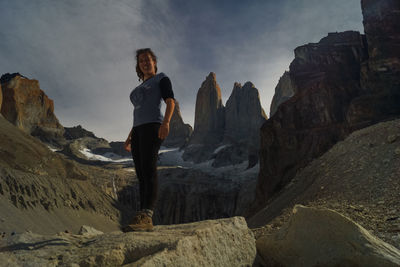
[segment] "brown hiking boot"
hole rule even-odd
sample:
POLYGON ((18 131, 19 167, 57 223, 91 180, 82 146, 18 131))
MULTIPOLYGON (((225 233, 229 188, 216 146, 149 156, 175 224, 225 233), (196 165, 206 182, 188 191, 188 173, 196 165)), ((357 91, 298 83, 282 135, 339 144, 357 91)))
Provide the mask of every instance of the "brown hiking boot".
POLYGON ((133 218, 131 223, 123 228, 124 233, 125 232, 140 231, 151 231, 153 228, 152 218, 144 212, 138 212, 134 218, 133 218))

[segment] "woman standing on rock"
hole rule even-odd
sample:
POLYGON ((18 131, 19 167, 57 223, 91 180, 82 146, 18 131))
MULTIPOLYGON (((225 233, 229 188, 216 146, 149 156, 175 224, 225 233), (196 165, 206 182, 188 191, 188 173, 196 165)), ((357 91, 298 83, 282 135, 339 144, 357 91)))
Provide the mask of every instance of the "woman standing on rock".
POLYGON ((141 209, 132 220, 130 224, 123 228, 124 231, 151 230, 153 229, 152 217, 156 202, 158 190, 157 163, 158 152, 162 142, 166 138, 169 133, 169 125, 175 106, 174 94, 172 88, 170 80, 163 72, 157 74, 157 58, 150 48, 136 50, 136 70, 139 80, 143 81, 140 85, 133 89, 130 95, 130 100, 134 106, 133 119, 133 127, 124 145, 125 149, 132 152, 132 154, 139 183, 141 209), (161 112, 161 102, 162 98, 166 104, 165 117, 161 112))

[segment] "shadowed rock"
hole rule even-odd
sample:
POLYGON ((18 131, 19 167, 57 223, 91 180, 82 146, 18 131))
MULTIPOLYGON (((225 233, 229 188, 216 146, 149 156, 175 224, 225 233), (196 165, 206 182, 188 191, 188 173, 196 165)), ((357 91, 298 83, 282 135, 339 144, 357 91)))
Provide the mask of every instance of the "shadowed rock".
POLYGON ((170 123, 170 132, 167 138, 163 141, 162 145, 168 147, 180 147, 184 145, 188 142, 191 135, 193 131, 192 127, 188 124, 184 124, 180 110, 179 104, 176 100, 175 103, 175 107, 170 123))
POLYGON ((283 75, 279 80, 278 84, 275 88, 275 93, 272 100, 270 110, 270 118, 274 115, 277 110, 278 106, 282 103, 286 101, 295 94, 295 89, 291 79, 288 71, 286 71, 283 75))
POLYGON ((72 266, 73 264, 81 266, 120 266, 129 264, 131 266, 252 266, 256 255, 255 240, 252 232, 248 229, 244 217, 232 217, 234 218, 167 226, 156 226, 152 232, 135 232, 127 233, 115 232, 90 236, 84 235, 80 236, 61 233, 54 236, 42 236, 29 233, 19 234, 9 237, 4 245, 0 249, 0 260, 7 265, 21 265, 27 262, 35 262, 38 266, 59 265, 72 266))
POLYGON ((226 104, 225 111, 225 123, 224 142, 228 143, 235 142, 245 142, 249 144, 254 144, 254 146, 258 147, 259 139, 259 130, 262 124, 266 121, 267 117, 261 106, 258 89, 250 82, 246 82, 242 87, 240 83, 235 83, 231 94, 226 104))
POLYGON ((400 251, 394 247, 384 242, 372 235, 362 227, 348 218, 332 210, 310 208, 300 205, 296 205, 291 216, 290 221, 277 232, 271 235, 266 235, 259 238, 256 243, 258 251, 266 266, 400 266, 400 251))
POLYGON ((257 205, 259 209, 273 194, 279 190, 292 179, 298 169, 304 167, 313 159, 323 154, 334 144, 345 137, 349 132, 346 120, 346 115, 351 101, 362 93, 360 85, 360 63, 366 59, 367 55, 364 37, 357 32, 350 31, 341 33, 332 33, 317 43, 306 44, 295 49, 295 58, 291 64, 289 74, 297 93, 279 106, 275 114, 261 127, 260 171, 257 188, 257 205))

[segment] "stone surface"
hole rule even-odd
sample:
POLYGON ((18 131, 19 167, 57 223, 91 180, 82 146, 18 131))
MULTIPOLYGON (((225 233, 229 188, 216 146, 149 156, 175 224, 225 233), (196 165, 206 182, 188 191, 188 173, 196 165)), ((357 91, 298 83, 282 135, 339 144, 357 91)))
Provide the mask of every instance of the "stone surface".
POLYGON ((274 115, 278 108, 280 104, 286 101, 290 98, 295 94, 295 88, 288 71, 285 71, 285 72, 279 80, 278 84, 275 88, 275 93, 272 100, 270 108, 270 118, 274 115))
POLYGON ((315 159, 304 168, 299 170, 294 178, 282 190, 279 194, 254 216, 248 219, 248 225, 252 228, 257 228, 264 233, 278 228, 289 221, 294 204, 300 203, 311 207, 332 209, 350 218, 381 239, 400 249, 400 199, 399 195, 400 189, 400 155, 396 153, 400 148, 400 138, 388 143, 392 138, 400 133, 400 119, 372 125, 352 133, 344 140, 336 144, 319 158, 315 159))
POLYGON ((326 209, 318 209, 297 205, 294 208, 289 222, 285 225, 277 232, 271 235, 266 235, 257 239, 257 250, 262 259, 267 266, 400 266, 400 251, 392 246, 384 242, 372 235, 362 227, 348 218, 332 210, 326 209))
POLYGON ((346 115, 350 102, 363 92, 360 87, 360 63, 366 59, 367 55, 364 37, 357 32, 349 31, 341 33, 332 33, 321 39, 319 43, 306 44, 295 49, 295 58, 290 66, 290 76, 296 89, 296 94, 287 101, 282 103, 274 115, 261 127, 260 171, 257 189, 256 203, 252 207, 256 209, 262 207, 273 194, 278 191, 293 178, 297 170, 305 166, 313 159, 323 154, 334 144, 345 137, 349 132, 346 120, 346 115))
POLYGON ((225 112, 221 97, 221 90, 216 81, 216 74, 211 72, 203 83, 198 91, 196 99, 194 130, 188 144, 217 144, 222 141, 224 129, 224 120, 225 112))
POLYGON ((103 232, 98 230, 93 227, 85 225, 82 225, 78 233, 79 235, 92 236, 103 234, 104 234, 103 232))
POLYGON ((183 121, 178 101, 175 101, 175 109, 170 122, 170 132, 167 138, 163 141, 162 146, 171 147, 180 147, 184 145, 188 142, 191 135, 193 131, 192 127, 188 124, 185 124, 183 121))
POLYGON ((38 137, 44 141, 50 143, 56 143, 61 142, 63 138, 64 128, 59 122, 54 113, 54 105, 53 100, 49 99, 45 93, 40 89, 38 80, 32 80, 22 76, 18 73, 10 74, 6 73, 1 78, 1 84, 3 96, 3 100, 1 108, 1 112, 4 117, 19 128, 27 133, 38 137))
POLYGON ((241 216, 233 218, 198 222, 194 223, 168 226, 156 226, 152 232, 133 232, 129 233, 113 232, 92 237, 72 235, 63 233, 53 236, 42 236, 31 233, 18 234, 1 241, 0 254, 0 262, 12 265, 19 265, 30 263, 34 266, 54 266, 58 265, 67 266, 156 266, 252 266, 256 255, 255 240, 252 233, 247 227, 245 220, 241 216))

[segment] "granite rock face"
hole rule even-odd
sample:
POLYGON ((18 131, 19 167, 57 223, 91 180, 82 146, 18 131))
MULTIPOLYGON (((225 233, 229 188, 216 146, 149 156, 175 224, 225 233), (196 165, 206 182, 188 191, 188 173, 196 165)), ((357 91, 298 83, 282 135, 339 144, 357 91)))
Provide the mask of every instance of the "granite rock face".
POLYGON ((277 110, 278 106, 282 103, 286 101, 294 95, 295 91, 294 84, 293 84, 288 71, 287 70, 279 80, 278 84, 275 88, 275 93, 272 100, 270 108, 270 118, 274 115, 277 110))
POLYGON ((265 235, 256 240, 257 250, 266 266, 400 266, 400 251, 391 245, 386 243, 372 235, 362 227, 348 218, 332 210, 324 209, 309 208, 301 205, 295 205, 290 221, 277 232, 271 235, 265 235))
POLYGON ((400 37, 400 18, 399 14, 400 10, 400 2, 393 0, 374 1, 368 0, 363 0, 361 3, 363 15, 364 30, 367 38, 369 59, 363 63, 361 71, 361 83, 362 87, 365 92, 362 96, 353 101, 347 116, 349 122, 352 127, 362 127, 389 118, 397 117, 400 113, 400 37))
POLYGON ((224 123, 225 109, 222 102, 221 95, 221 90, 216 81, 216 74, 211 72, 201 86, 197 93, 195 115, 194 130, 188 144, 216 144, 222 141, 224 130, 224 123))
POLYGON ((249 144, 254 144, 255 147, 258 147, 259 135, 259 130, 262 124, 267 120, 267 116, 261 106, 259 92, 251 82, 246 82, 243 86, 239 83, 235 83, 231 94, 226 104, 225 111, 225 120, 224 143, 232 143, 244 141, 249 144))
POLYGON ((258 89, 250 82, 246 82, 243 87, 240 83, 235 83, 231 94, 224 108, 222 104, 220 89, 215 80, 215 74, 211 72, 200 89, 197 96, 195 128, 189 143, 183 147, 185 151, 182 158, 187 161, 192 161, 196 163, 212 160, 212 167, 219 167, 238 164, 243 162, 249 159, 249 168, 254 166, 258 160, 259 136, 259 130, 262 124, 266 121, 267 117, 261 106, 258 89), (217 105, 203 104, 208 102, 217 103, 217 105), (229 155, 232 151, 236 155, 229 155))
POLYGON ((170 132, 166 139, 163 141, 162 145, 168 147, 180 147, 184 145, 188 142, 191 135, 193 131, 192 127, 188 124, 185 124, 182 118, 182 116, 180 110, 179 104, 176 100, 175 103, 175 107, 170 123, 170 132))
POLYGON ((49 143, 57 143, 58 141, 63 139, 64 128, 59 122, 54 113, 54 105, 53 100, 49 99, 45 93, 40 88, 37 80, 32 80, 22 76, 18 73, 10 74, 5 74, 1 76, 1 83, 3 98, 1 109, 2 115, 9 121, 25 132, 38 137, 42 140, 49 143))
POLYGON ((313 159, 323 154, 334 144, 345 137, 349 132, 346 120, 346 115, 351 101, 362 93, 360 82, 360 65, 367 57, 365 38, 357 32, 350 31, 341 33, 332 33, 317 43, 306 44, 295 49, 295 58, 291 64, 289 74, 297 93, 279 106, 275 114, 261 127, 260 171, 256 196, 258 209, 262 206, 267 199, 289 182, 299 168, 304 167, 313 159))
POLYGON ((256 256, 255 240, 253 234, 248 228, 243 217, 233 217, 233 218, 199 222, 188 224, 165 226, 156 226, 152 232, 133 232, 129 233, 113 232, 104 234, 96 233, 96 235, 74 235, 62 233, 54 236, 43 236, 30 233, 23 233, 12 236, 1 242, 0 253, 0 260, 7 265, 23 265, 29 262, 33 262, 39 266, 120 266, 124 265, 135 266, 252 266, 256 256))

